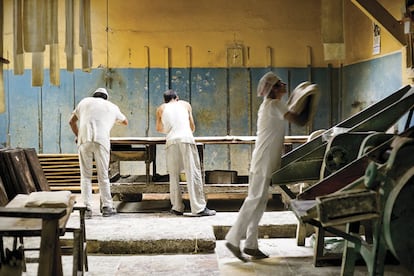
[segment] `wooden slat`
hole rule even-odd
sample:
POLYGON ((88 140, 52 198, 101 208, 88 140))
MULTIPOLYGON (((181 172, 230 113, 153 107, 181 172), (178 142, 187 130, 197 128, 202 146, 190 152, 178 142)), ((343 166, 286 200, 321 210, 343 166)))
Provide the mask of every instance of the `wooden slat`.
POLYGON ((6 191, 3 185, 2 179, 0 176, 0 206, 4 206, 8 203, 8 199, 6 191))
MULTIPOLYGON (((60 191, 65 190, 73 192, 80 192, 80 186, 76 185, 70 185, 66 184, 62 186, 57 185, 52 187, 51 188, 52 191, 60 191)), ((93 186, 92 188, 93 192, 99 192, 99 187, 97 186, 93 186)))
MULTIPOLYGON (((144 182, 135 182, 133 183, 111 183, 111 193, 116 194, 126 194, 149 193, 169 193, 169 182, 161 182, 148 184, 144 182)), ((205 194, 222 194, 226 193, 239 194, 247 194, 248 188, 248 184, 207 184, 203 186, 205 194)), ((278 186, 269 186, 269 194, 277 194, 281 192, 278 186)), ((180 184, 180 188, 183 193, 187 193, 187 187, 186 183, 182 182, 180 184)))
MULTIPOLYGON (((78 156, 77 154, 38 154, 39 161, 43 169, 43 171, 48 181, 51 190, 69 190, 75 192, 80 192, 80 168, 78 156)), ((93 191, 97 191, 98 189, 96 170, 94 165, 92 183, 93 187, 93 191)))
POLYGON ((24 151, 31 174, 37 190, 40 191, 50 191, 49 186, 45 175, 43 170, 41 166, 35 149, 33 148, 25 148, 24 151))
POLYGON ((7 164, 8 170, 6 173, 10 174, 14 173, 14 176, 12 178, 12 185, 14 186, 16 194, 20 193, 25 194, 36 191, 36 186, 31 174, 29 166, 23 149, 12 149, 1 152, 5 159, 7 164))

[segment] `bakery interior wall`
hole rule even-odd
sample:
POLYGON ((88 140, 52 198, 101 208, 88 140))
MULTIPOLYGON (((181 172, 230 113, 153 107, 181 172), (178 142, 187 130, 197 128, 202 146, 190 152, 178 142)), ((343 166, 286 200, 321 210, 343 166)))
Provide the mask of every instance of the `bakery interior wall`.
MULTIPOLYGON (((379 54, 372 55, 373 22, 349 0, 343 0, 345 60, 325 60, 321 35, 321 7, 323 0, 302 1, 298 0, 239 0, 235 1, 209 0, 188 1, 184 0, 91 0, 92 68, 86 72, 81 68, 80 47, 75 50, 75 72, 67 72, 64 48, 65 32, 65 0, 59 0, 59 35, 60 85, 51 85, 48 73, 48 53, 45 52, 45 69, 43 85, 32 87, 31 53, 24 53, 24 75, 15 75, 13 71, 13 0, 4 0, 4 19, 3 54, 11 63, 4 66, 5 112, 0 115, 0 145, 15 147, 31 147, 42 153, 73 153, 77 151, 68 121, 71 112, 79 101, 98 87, 107 87, 110 92, 110 100, 118 104, 130 121, 128 128, 115 126, 111 136, 161 136, 155 129, 155 109, 162 101, 162 93, 169 88, 177 90, 181 98, 191 102, 196 123, 195 136, 255 135, 257 111, 260 101, 255 92, 258 80, 266 71, 273 70, 287 82, 290 90, 303 81, 309 80, 319 85, 322 95, 320 104, 312 126, 305 128, 287 125, 287 135, 306 135, 315 130, 328 128, 396 90, 407 81, 403 78, 404 50, 385 29, 381 29, 381 50, 379 54)), ((246 175, 252 147, 244 145, 206 146, 205 169, 232 169, 246 175)), ((396 18, 400 18, 404 1, 382 0, 381 4, 396 18)), ((159 169, 165 168, 162 157, 157 160, 159 169)), ((159 156, 164 155, 161 147, 159 156)))

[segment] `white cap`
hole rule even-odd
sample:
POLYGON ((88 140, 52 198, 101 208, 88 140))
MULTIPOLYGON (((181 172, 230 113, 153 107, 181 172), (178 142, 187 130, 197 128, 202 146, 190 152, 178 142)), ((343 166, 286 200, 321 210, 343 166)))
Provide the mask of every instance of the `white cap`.
POLYGON ((280 79, 276 74, 270 71, 270 72, 267 73, 260 79, 257 90, 257 95, 260 96, 264 96, 264 97, 268 95, 272 88, 280 79))
POLYGON ((109 96, 107 90, 104 88, 99 88, 95 90, 93 94, 97 93, 101 93, 106 95, 108 99, 109 96))

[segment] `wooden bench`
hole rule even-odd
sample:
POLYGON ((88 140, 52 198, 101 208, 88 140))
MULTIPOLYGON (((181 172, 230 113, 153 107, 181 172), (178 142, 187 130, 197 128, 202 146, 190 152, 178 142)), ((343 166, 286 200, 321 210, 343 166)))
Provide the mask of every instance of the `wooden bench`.
MULTIPOLYGON (((3 249, 3 237, 9 236, 14 237, 41 237, 39 259, 38 275, 52 276, 56 275, 58 276, 63 275, 62 267, 61 252, 59 244, 59 237, 65 233, 66 229, 66 224, 73 209, 74 202, 73 198, 67 208, 29 208, 23 207, 26 201, 27 195, 18 195, 4 207, 0 207, 0 217, 2 217, 0 227, 0 247, 3 249)), ((78 256, 74 256, 74 260, 79 260, 78 256)), ((2 257, 4 256, 3 250, 1 251, 2 257)))
MULTIPOLYGON (((23 196, 27 196, 34 191, 42 191, 49 192, 50 190, 47 180, 44 174, 35 150, 30 148, 24 149, 0 149, 0 185, 0 194, 3 205, 11 199, 14 199, 6 205, 12 207, 20 208, 24 206, 22 200, 23 196)), ((88 271, 87 249, 85 219, 86 206, 79 204, 75 204, 73 195, 71 207, 67 212, 67 220, 73 211, 79 211, 79 225, 74 227, 68 228, 61 226, 61 234, 70 232, 73 233, 74 246, 61 246, 58 244, 62 254, 75 256, 73 266, 73 274, 77 275, 79 270, 83 275, 83 270, 88 271)), ((16 236, 22 244, 24 235, 16 236)), ((36 232, 40 235, 39 228, 36 232)))

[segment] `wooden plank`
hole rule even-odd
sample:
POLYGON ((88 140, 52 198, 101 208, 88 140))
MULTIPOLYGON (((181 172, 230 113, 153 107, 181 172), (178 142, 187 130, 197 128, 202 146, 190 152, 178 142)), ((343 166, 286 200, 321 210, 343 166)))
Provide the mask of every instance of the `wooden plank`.
POLYGON ((76 176, 80 176, 80 170, 78 169, 74 169, 76 170, 66 170, 62 171, 56 170, 51 171, 49 170, 45 170, 45 174, 49 176, 55 175, 56 176, 62 175, 63 176, 71 175, 76 176))
MULTIPOLYGON (((111 193, 116 194, 121 194, 152 193, 169 193, 169 182, 157 183, 152 183, 148 184, 144 182, 141 183, 111 183, 111 193)), ((210 194, 214 194, 235 193, 233 194, 247 193, 248 189, 248 184, 206 184, 203 189, 205 193, 210 194)), ((269 186, 269 194, 280 194, 280 188, 276 186, 269 186)), ((186 183, 180 183, 180 187, 184 193, 187 193, 187 187, 186 183)))
POLYGON ((39 162, 43 165, 53 165, 57 164, 71 166, 75 166, 73 167, 79 166, 79 162, 78 161, 74 162, 62 159, 63 160, 54 160, 56 161, 49 160, 45 162, 46 161, 43 161, 39 162))
MULTIPOLYGON (((47 175, 48 179, 49 182, 53 182, 52 183, 60 180, 61 181, 71 181, 76 180, 79 184, 80 182, 80 177, 79 175, 75 176, 53 176, 47 175)), ((93 178, 93 180, 96 180, 96 178, 93 178)))
MULTIPOLYGON (((67 191, 78 192, 81 190, 80 185, 70 185, 67 183, 64 184, 66 185, 60 186, 57 185, 50 187, 52 191, 67 191)), ((95 192, 99 192, 99 188, 97 185, 93 185, 92 187, 92 191, 95 192)))
POLYGON ((8 168, 8 165, 6 151, 10 149, 0 149, 0 176, 2 179, 4 187, 5 190, 8 198, 10 199, 14 198, 17 194, 17 192, 14 186, 12 179, 15 179, 13 169, 11 172, 8 168))
POLYGON ((47 154, 43 153, 41 154, 39 153, 38 155, 40 159, 45 158, 56 157, 60 159, 63 158, 78 158, 78 154, 47 154))
POLYGON ((24 151, 28 164, 29 168, 31 174, 36 187, 37 192, 38 191, 49 191, 49 185, 45 175, 41 166, 35 150, 34 148, 25 148, 24 151))
MULTIPOLYGON (((254 144, 257 136, 228 136, 212 136, 194 137, 197 143, 210 144, 254 144)), ((111 144, 118 145, 118 144, 123 145, 129 144, 132 145, 140 145, 161 144, 165 144, 166 138, 164 137, 111 137, 111 144)), ((285 136, 285 143, 305 143, 309 137, 307 135, 303 136, 285 136)))
POLYGON ((376 192, 363 190, 352 190, 339 193, 334 193, 329 195, 318 197, 316 198, 318 214, 318 219, 323 226, 337 225, 341 225, 355 221, 366 220, 378 217, 380 212, 379 208, 379 204, 376 192))
MULTIPOLYGON (((23 218, 33 218, 54 219, 58 219, 62 217, 66 214, 66 208, 53 208, 35 207, 27 208, 23 206, 21 207, 12 207, 6 206, 8 207, 0 207, 0 217, 18 218, 16 217, 23 218)), ((33 225, 39 225, 39 223, 35 223, 35 221, 27 220, 28 223, 24 223, 26 229, 34 226, 29 226, 33 221, 33 225)), ((1 227, 7 227, 6 225, 1 227)), ((37 229, 36 226, 33 227, 37 229)))
POLYGON ((2 181, 2 179, 0 176, 0 206, 5 206, 8 202, 9 201, 7 195, 7 194, 2 181))
POLYGON ((12 177, 11 179, 15 189, 16 194, 25 194, 36 191, 36 187, 31 174, 23 149, 11 149, 4 152, 7 165, 7 169, 6 174, 10 174, 12 177))
POLYGON ((49 167, 51 166, 43 168, 43 171, 48 172, 80 172, 80 168, 76 167, 71 167, 59 166, 49 167))
MULTIPOLYGON (((51 190, 68 190, 76 192, 80 191, 80 166, 79 161, 78 154, 38 154, 39 161, 41 165, 45 175, 47 179, 51 190)), ((97 173, 95 165, 93 171, 93 175, 92 182, 94 191, 98 191, 97 184, 97 173)))
POLYGON ((373 21, 379 23, 383 27, 403 46, 407 46, 407 41, 406 37, 404 33, 404 25, 402 24, 391 14, 377 1, 367 0, 351 0, 353 4, 354 4, 373 21))

